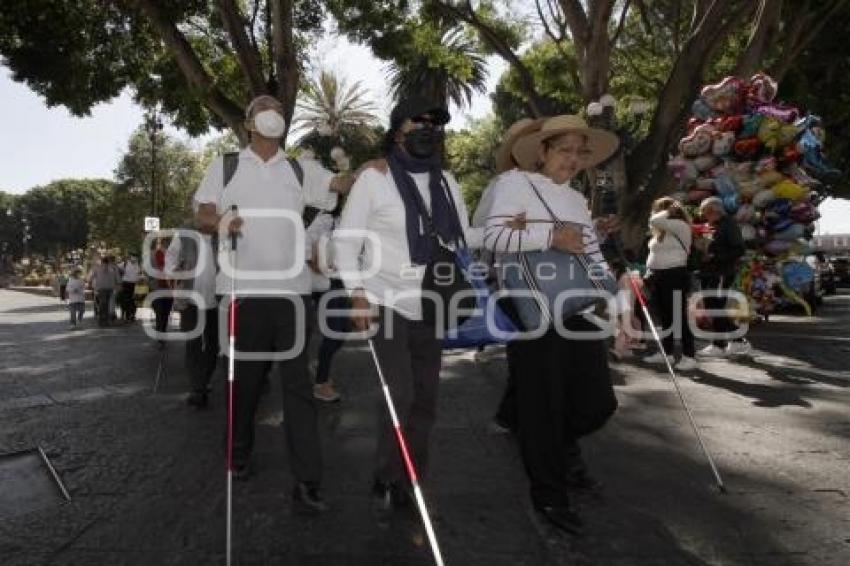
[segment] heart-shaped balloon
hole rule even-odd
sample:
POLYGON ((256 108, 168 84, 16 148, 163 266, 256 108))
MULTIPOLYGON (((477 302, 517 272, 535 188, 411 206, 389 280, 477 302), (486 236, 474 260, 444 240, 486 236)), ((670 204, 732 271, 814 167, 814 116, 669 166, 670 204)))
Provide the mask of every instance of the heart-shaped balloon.
POLYGON ((748 80, 747 95, 748 101, 751 105, 768 103, 772 102, 776 95, 778 88, 778 84, 773 78, 762 72, 758 72, 748 80))
POLYGON ((701 91, 700 95, 707 103, 710 108, 716 112, 723 115, 730 115, 739 114, 741 110, 744 96, 744 85, 742 81, 736 77, 728 76, 718 83, 705 86, 701 91))

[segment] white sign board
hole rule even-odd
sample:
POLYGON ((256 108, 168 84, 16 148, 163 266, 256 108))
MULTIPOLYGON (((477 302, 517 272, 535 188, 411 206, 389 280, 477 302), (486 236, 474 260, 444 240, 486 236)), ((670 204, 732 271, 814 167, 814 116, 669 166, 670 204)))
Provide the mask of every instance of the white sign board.
POLYGON ((144 232, 158 231, 160 228, 160 219, 157 217, 144 217, 144 232))

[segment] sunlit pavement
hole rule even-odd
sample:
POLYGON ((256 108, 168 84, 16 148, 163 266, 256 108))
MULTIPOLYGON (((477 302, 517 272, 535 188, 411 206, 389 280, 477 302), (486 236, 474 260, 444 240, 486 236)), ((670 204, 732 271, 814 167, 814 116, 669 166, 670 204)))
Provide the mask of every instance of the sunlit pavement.
MULTIPOLYGON (((537 518, 527 502, 525 477, 512 439, 490 434, 487 426, 504 384, 505 363, 498 351, 477 363, 470 353, 446 353, 431 473, 424 484, 447 565, 480 565, 845 564, 850 563, 850 369, 850 295, 830 296, 817 318, 775 317, 750 331, 755 353, 747 360, 710 362, 680 383, 730 491, 720 495, 666 374, 642 364, 614 364, 621 408, 607 428, 583 443, 588 463, 605 485, 604 498, 580 497, 575 501, 587 524, 587 534, 581 539, 560 536, 537 518)), ((183 405, 186 384, 180 345, 169 345, 157 394, 152 393, 161 355, 139 324, 99 330, 88 315, 84 330, 69 332, 65 310, 54 299, 0 290, 0 454, 44 446, 71 494, 70 503, 51 501, 36 509, 4 507, 0 484, 0 564, 224 564, 224 487, 222 374, 217 376, 212 410, 197 413, 183 405)), ((352 344, 340 353, 332 372, 344 395, 342 403, 322 408, 326 466, 325 492, 333 510, 320 518, 306 519, 292 514, 277 382, 258 417, 257 476, 235 488, 235 564, 430 564, 429 549, 412 544, 417 523, 403 516, 389 530, 378 529, 370 513, 368 496, 374 440, 374 415, 379 399, 374 370, 363 344, 352 344)))

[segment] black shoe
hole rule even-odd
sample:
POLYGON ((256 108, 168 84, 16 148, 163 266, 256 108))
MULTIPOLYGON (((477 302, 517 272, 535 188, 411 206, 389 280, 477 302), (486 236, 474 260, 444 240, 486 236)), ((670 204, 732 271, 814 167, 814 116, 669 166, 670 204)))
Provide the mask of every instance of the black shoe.
POLYGON ((186 404, 195 408, 200 409, 206 408, 208 405, 208 394, 205 392, 191 392, 186 399, 186 404))
POLYGON ((535 505, 535 509, 557 528, 565 532, 575 535, 583 535, 583 521, 566 505, 535 505))
POLYGON ((298 482, 293 491, 293 500, 296 510, 303 514, 320 514, 328 511, 328 506, 322 497, 318 487, 302 482, 298 482))

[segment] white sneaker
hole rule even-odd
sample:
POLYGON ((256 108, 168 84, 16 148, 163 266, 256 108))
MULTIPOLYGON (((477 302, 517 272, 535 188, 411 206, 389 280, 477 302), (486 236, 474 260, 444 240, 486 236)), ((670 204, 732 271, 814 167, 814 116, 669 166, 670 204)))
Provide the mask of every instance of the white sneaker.
POLYGON ((750 343, 744 339, 740 341, 730 342, 727 346, 725 351, 727 356, 745 356, 751 353, 752 347, 750 343))
POLYGON ((660 352, 656 352, 656 353, 642 359, 643 363, 656 364, 665 364, 665 356, 660 352))
POLYGON ((682 371, 691 371, 695 370, 699 368, 699 364, 696 359, 692 357, 683 356, 676 365, 676 368, 682 371))
POLYGON ((701 357, 722 358, 727 355, 725 350, 713 344, 712 344, 702 349, 697 352, 697 355, 701 357))

